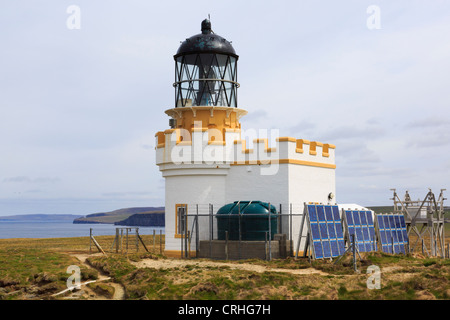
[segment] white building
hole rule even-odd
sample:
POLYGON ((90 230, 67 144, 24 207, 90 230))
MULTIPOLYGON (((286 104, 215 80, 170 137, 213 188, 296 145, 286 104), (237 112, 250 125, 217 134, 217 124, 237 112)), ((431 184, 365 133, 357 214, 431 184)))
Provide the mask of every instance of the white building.
MULTIPOLYGON (((202 33, 191 37, 182 43, 175 57, 175 107, 165 111, 170 118, 170 129, 156 133, 156 162, 165 180, 165 253, 169 256, 180 256, 181 244, 183 240, 183 223, 179 208, 186 207, 189 215, 199 211, 208 212, 212 203, 213 214, 223 205, 236 201, 258 200, 272 204, 284 212, 293 206, 303 213, 303 204, 308 202, 335 203, 335 145, 291 137, 275 137, 273 131, 263 137, 255 136, 256 132, 264 132, 260 129, 241 129, 240 119, 248 113, 237 105, 237 56, 230 42, 212 32, 209 20, 203 20, 202 25, 202 33), (246 145, 253 143, 251 149, 246 145)), ((284 229, 292 228, 290 236, 296 243, 300 225, 300 217, 296 216, 291 222, 285 221, 284 229)), ((206 231, 198 237, 208 238, 209 226, 206 231)), ((209 224, 205 218, 203 224, 209 224)))

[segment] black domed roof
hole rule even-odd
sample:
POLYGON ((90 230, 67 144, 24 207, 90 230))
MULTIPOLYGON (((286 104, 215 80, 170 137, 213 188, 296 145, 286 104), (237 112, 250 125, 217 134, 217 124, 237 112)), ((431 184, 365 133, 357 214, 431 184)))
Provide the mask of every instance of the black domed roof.
POLYGON ((175 56, 175 58, 181 55, 195 53, 215 53, 231 55, 237 57, 236 53, 230 42, 224 38, 212 32, 211 27, 211 22, 206 18, 202 23, 202 33, 193 36, 183 41, 178 50, 175 56))

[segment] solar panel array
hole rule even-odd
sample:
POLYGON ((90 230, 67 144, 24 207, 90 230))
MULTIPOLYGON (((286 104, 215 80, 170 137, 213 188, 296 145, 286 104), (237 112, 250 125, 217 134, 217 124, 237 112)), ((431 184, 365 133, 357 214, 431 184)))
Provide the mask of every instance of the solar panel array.
POLYGON ((376 216, 378 236, 380 240, 383 252, 390 253, 405 253, 405 247, 408 243, 408 237, 404 215, 400 214, 380 214, 376 216))
POLYGON ((306 208, 312 245, 312 254, 315 259, 330 258, 337 257, 345 253, 345 246, 339 209, 337 205, 330 205, 308 204, 306 208))
POLYGON ((348 240, 351 241, 351 236, 354 235, 355 237, 355 243, 360 253, 361 252, 368 252, 377 250, 377 246, 375 234, 375 228, 372 213, 371 211, 357 210, 343 210, 343 215, 346 235, 348 236, 348 240))

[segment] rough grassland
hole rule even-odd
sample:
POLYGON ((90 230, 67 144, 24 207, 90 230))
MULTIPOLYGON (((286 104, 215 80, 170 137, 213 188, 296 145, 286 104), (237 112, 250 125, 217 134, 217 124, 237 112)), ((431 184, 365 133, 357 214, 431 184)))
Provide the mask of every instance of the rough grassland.
POLYGON ((118 254, 111 251, 113 237, 97 237, 98 241, 107 252, 106 256, 93 250, 93 254, 89 254, 89 238, 37 239, 10 239, 0 240, 0 299, 9 300, 56 299, 99 299, 206 300, 241 299, 260 300, 296 300, 309 299, 328 300, 332 299, 351 300, 355 299, 374 300, 405 300, 450 299, 450 259, 428 258, 418 255, 389 255, 381 253, 364 254, 358 265, 359 273, 353 272, 350 255, 343 258, 339 264, 328 261, 310 261, 302 258, 297 260, 292 258, 267 262, 259 260, 235 261, 213 261, 202 259, 179 260, 167 258, 159 254, 159 236, 154 249, 152 235, 142 237, 152 253, 146 253, 140 245, 139 253, 130 245, 128 253, 118 254), (81 267, 81 281, 98 281, 82 287, 80 291, 53 295, 67 288, 66 281, 70 275, 66 270, 71 264, 81 267), (376 264, 381 270, 381 289, 369 289, 367 268, 376 264))

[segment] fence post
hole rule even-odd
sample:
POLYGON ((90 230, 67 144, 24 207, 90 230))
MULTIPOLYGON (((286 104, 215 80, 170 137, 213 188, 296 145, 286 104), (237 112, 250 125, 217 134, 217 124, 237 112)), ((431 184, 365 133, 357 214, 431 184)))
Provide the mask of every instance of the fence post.
POLYGON ((268 236, 269 238, 269 260, 270 262, 272 258, 271 245, 271 236, 272 232, 271 227, 271 214, 272 216, 271 210, 271 206, 270 201, 268 205, 269 209, 269 216, 268 214, 269 220, 269 227, 268 225, 269 232, 268 236))
POLYGON ((128 235, 129 233, 129 228, 126 228, 126 253, 128 254, 129 243, 129 239, 128 235))
POLYGON ((196 206, 196 214, 197 214, 195 222, 196 234, 196 257, 200 256, 199 255, 199 232, 198 215, 199 214, 198 207, 198 203, 196 206))
POLYGON ((162 230, 160 230, 160 236, 159 240, 160 246, 160 253, 162 256, 162 230))
POLYGON ((212 228, 213 220, 211 204, 209 204, 209 248, 210 258, 212 258, 212 244, 213 232, 212 228))
POLYGON ((116 228, 116 233, 115 242, 116 250, 115 250, 117 254, 119 251, 119 228, 116 228))
MULTIPOLYGON (((180 237, 181 243, 180 242, 181 253, 181 257, 179 258, 183 259, 183 233, 182 231, 184 230, 180 230, 179 235, 180 233, 180 237)), ((182 221, 182 216, 183 214, 181 211, 180 220, 180 226, 182 221)))
POLYGON ((289 218, 289 232, 290 250, 290 256, 293 256, 293 239, 292 222, 292 217, 293 213, 292 208, 292 203, 290 203, 290 208, 289 213, 290 211, 289 218))
POLYGON ((391 243, 392 249, 392 253, 395 254, 395 250, 393 237, 391 235, 391 243))
POLYGON ((238 252, 238 258, 240 261, 241 257, 241 241, 242 237, 241 232, 242 232, 241 227, 241 218, 240 203, 238 203, 238 227, 239 235, 238 252))
POLYGON ((277 217, 277 221, 278 221, 277 225, 277 229, 278 229, 276 233, 283 233, 282 226, 282 204, 280 203, 279 213, 277 217))
POLYGON ((188 232, 187 211, 187 207, 185 210, 184 227, 184 235, 185 233, 184 240, 184 246, 185 244, 184 250, 185 254, 185 258, 188 258, 188 238, 189 234, 188 232))
POLYGON ((140 228, 135 228, 136 238, 136 252, 139 252, 139 238, 138 229, 140 228))
POLYGON ((265 235, 265 259, 267 262, 268 258, 268 249, 267 240, 268 234, 266 230, 265 235))
POLYGON ((120 234, 121 232, 120 237, 120 244, 121 254, 123 254, 123 230, 121 227, 120 232, 121 230, 120 234))
POLYGON ((355 236, 354 234, 350 235, 352 236, 352 249, 353 261, 354 269, 355 273, 357 271, 356 258, 356 251, 355 236))
POLYGON ((229 260, 228 249, 228 231, 225 231, 225 256, 226 260, 229 260))

